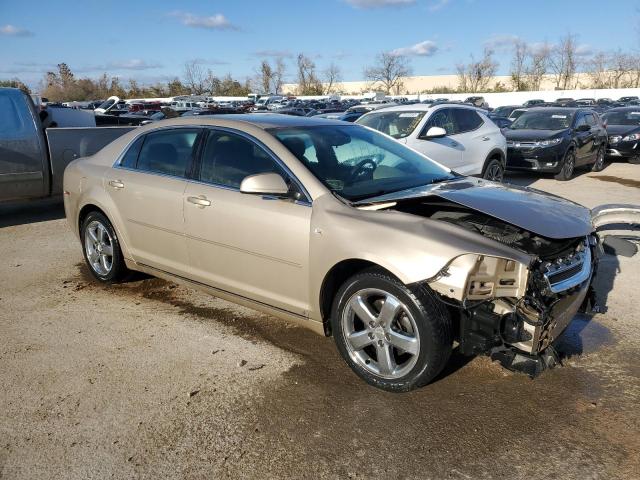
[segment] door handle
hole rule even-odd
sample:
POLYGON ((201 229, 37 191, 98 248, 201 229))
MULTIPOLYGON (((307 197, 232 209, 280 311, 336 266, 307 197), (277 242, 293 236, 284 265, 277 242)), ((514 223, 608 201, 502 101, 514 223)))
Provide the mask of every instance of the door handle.
POLYGON ((124 184, 124 183, 119 180, 113 180, 109 181, 109 183, 110 186, 116 189, 123 189, 125 185, 124 184))
POLYGON ((489 141, 490 139, 491 138, 487 136, 483 136, 482 139, 484 141, 489 141))
POLYGON ((207 199, 204 195, 200 196, 191 196, 187 197, 187 201, 197 206, 202 208, 211 205, 211 201, 207 199))

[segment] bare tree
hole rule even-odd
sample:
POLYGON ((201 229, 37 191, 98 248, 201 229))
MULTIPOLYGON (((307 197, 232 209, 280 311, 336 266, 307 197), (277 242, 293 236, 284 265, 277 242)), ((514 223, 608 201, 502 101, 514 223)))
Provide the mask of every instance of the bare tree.
POLYGON ((259 79, 260 87, 263 93, 271 93, 271 88, 273 77, 273 70, 270 64, 267 60, 262 60, 259 71, 259 79))
POLYGON ((511 64, 511 81, 514 91, 520 91, 527 90, 526 74, 526 68, 530 55, 529 49, 526 43, 521 40, 515 40, 513 47, 513 54, 511 64))
POLYGON ((536 49, 529 48, 530 52, 530 58, 527 66, 525 70, 526 81, 531 91, 539 91, 545 75, 547 74, 549 66, 549 59, 551 48, 546 42, 544 44, 535 48, 536 49))
POLYGON ((321 95, 323 92, 322 85, 317 76, 315 63, 308 57, 301 53, 297 56, 298 95, 321 95))
POLYGON ((493 58, 493 49, 485 48, 482 59, 476 61, 472 54, 470 63, 466 65, 460 63, 456 66, 459 83, 459 90, 463 92, 477 92, 486 91, 496 72, 499 64, 493 58))
POLYGON ((374 65, 365 69, 364 76, 375 85, 381 85, 383 89, 386 93, 394 93, 399 94, 404 84, 403 79, 411 74, 411 68, 406 56, 396 55, 389 52, 384 52, 376 55, 376 60, 374 65))
POLYGON ((549 65, 554 77, 556 88, 564 90, 572 88, 574 79, 576 76, 578 65, 576 35, 569 33, 561 39, 559 44, 553 49, 549 58, 549 65))
POLYGON ((326 94, 332 93, 337 88, 337 84, 342 80, 342 76, 340 67, 336 64, 332 62, 323 72, 324 92, 326 94))
POLYGON ((192 94, 200 95, 206 92, 207 84, 207 74, 199 63, 195 60, 191 60, 186 62, 184 66, 184 80, 185 86, 189 89, 192 94))
POLYGON ((282 86, 284 82, 284 78, 286 71, 286 67, 284 61, 282 57, 278 57, 276 61, 275 68, 272 69, 272 82, 274 91, 277 95, 281 92, 282 86))

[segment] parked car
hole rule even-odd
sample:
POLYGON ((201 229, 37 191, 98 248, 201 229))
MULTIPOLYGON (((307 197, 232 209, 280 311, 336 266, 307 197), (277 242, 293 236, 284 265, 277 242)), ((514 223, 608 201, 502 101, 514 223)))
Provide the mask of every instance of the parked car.
POLYGON ((637 159, 640 155, 640 149, 637 148, 640 144, 640 107, 620 107, 611 109, 604 113, 601 118, 605 123, 608 136, 608 146, 606 152, 607 156, 628 159, 637 159))
POLYGON ((321 114, 313 115, 314 118, 324 118, 344 121, 349 122, 354 122, 364 114, 361 112, 335 112, 333 113, 325 113, 321 114))
POLYGON ((590 166, 593 171, 601 171, 604 167, 605 152, 607 144, 607 135, 603 124, 597 113, 589 109, 573 108, 548 108, 533 108, 518 118, 505 133, 508 148, 507 161, 507 170, 524 170, 554 173, 557 180, 569 180, 577 167, 590 166))
POLYGON ((494 109, 487 115, 491 118, 496 117, 503 117, 508 118, 514 110, 522 108, 518 105, 511 105, 509 106, 501 106, 494 109))
POLYGON ((448 362, 454 340, 465 355, 488 353, 508 367, 536 374, 554 360, 552 345, 569 324, 588 294, 596 262, 596 243, 590 211, 578 204, 533 190, 460 176, 378 131, 342 122, 278 115, 168 119, 130 132, 91 157, 71 162, 65 173, 65 209, 71 230, 79 238, 89 271, 99 282, 110 283, 125 278, 128 270, 136 270, 190 286, 278 317, 295 321, 322 335, 332 335, 345 362, 369 384, 394 392, 412 390, 433 380, 448 362))
POLYGON ((541 99, 532 99, 525 102, 524 102, 522 106, 525 107, 532 107, 539 104, 545 103, 545 101, 541 99))
POLYGON ((16 201, 62 195, 63 172, 68 163, 81 156, 91 155, 116 138, 131 130, 131 127, 96 128, 92 113, 70 109, 57 109, 38 111, 29 96, 20 90, 12 88, 0 88, 0 202, 9 201, 16 201), (45 125, 55 125, 55 114, 57 110, 68 115, 84 119, 90 117, 93 127, 45 128, 45 125))
POLYGON ((491 117, 489 117, 501 130, 501 131, 506 128, 509 128, 513 122, 514 121, 508 118, 504 117, 489 116, 491 117))
POLYGON ((623 103, 627 103, 629 102, 638 100, 640 98, 637 96, 623 96, 618 99, 618 102, 623 103))
POLYGON ((479 108, 485 109, 485 111, 488 107, 488 104, 482 96, 470 96, 472 97, 467 97, 464 101, 464 103, 467 103, 479 108))
POLYGON ((506 141, 499 128, 479 109, 461 104, 437 104, 433 106, 422 104, 399 106, 368 113, 355 122, 382 132, 448 167, 460 173, 468 175, 478 175, 490 180, 501 181, 503 176, 506 158, 506 141))

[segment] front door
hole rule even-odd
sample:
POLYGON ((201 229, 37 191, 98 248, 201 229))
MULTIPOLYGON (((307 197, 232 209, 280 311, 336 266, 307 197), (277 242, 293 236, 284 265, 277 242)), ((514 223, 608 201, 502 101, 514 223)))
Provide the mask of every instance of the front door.
POLYGON ((188 272, 189 266, 186 242, 184 235, 183 198, 187 183, 185 177, 190 168, 193 152, 200 130, 192 128, 175 128, 148 133, 137 140, 126 153, 119 165, 107 171, 105 178, 105 186, 115 204, 120 215, 120 224, 124 230, 124 239, 135 261, 175 274, 184 275, 188 272))
POLYGON ((463 156, 464 146, 451 135, 457 134, 457 129, 452 109, 448 108, 442 108, 432 113, 422 129, 418 129, 406 139, 406 145, 422 153, 437 162, 451 169, 455 170, 463 165, 463 156), (427 139, 425 136, 431 127, 439 127, 445 129, 447 136, 440 138, 435 138, 427 139))
POLYGON ((308 265, 311 210, 310 203, 287 199, 240 193, 240 182, 247 176, 260 173, 275 172, 288 179, 288 174, 264 149, 250 138, 228 131, 211 129, 208 134, 202 153, 201 163, 194 181, 189 183, 184 195, 185 230, 193 276, 197 280, 214 287, 304 316, 309 309, 309 274, 308 265))

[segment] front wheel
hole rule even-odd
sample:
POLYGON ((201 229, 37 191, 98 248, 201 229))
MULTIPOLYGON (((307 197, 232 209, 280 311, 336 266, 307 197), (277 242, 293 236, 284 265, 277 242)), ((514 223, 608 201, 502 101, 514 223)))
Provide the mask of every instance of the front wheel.
POLYGON ((602 146, 598 149, 596 156, 596 160, 592 167, 592 171, 597 172, 598 172, 602 171, 605 167, 605 148, 606 147, 602 146))
POLYGON ((482 176, 484 179, 496 182, 503 182, 504 173, 505 169, 503 163, 498 159, 493 158, 489 160, 485 168, 482 176))
POLYGON ((116 282, 124 278, 128 272, 119 244, 118 238, 114 229, 107 217, 98 211, 91 211, 82 222, 81 235, 84 257, 92 275, 101 282, 110 283, 116 282))
POLYGON ((332 330, 337 347, 346 362, 355 373, 369 384, 388 391, 403 392, 425 385, 441 372, 449 358, 452 348, 452 333, 451 320, 446 310, 427 287, 409 288, 384 271, 372 269, 353 276, 342 285, 334 299, 331 317, 332 330))
POLYGON ((555 179, 562 181, 566 181, 571 179, 573 175, 575 169, 575 165, 576 157, 575 150, 571 149, 566 153, 562 163, 562 167, 559 173, 555 175, 555 179))

